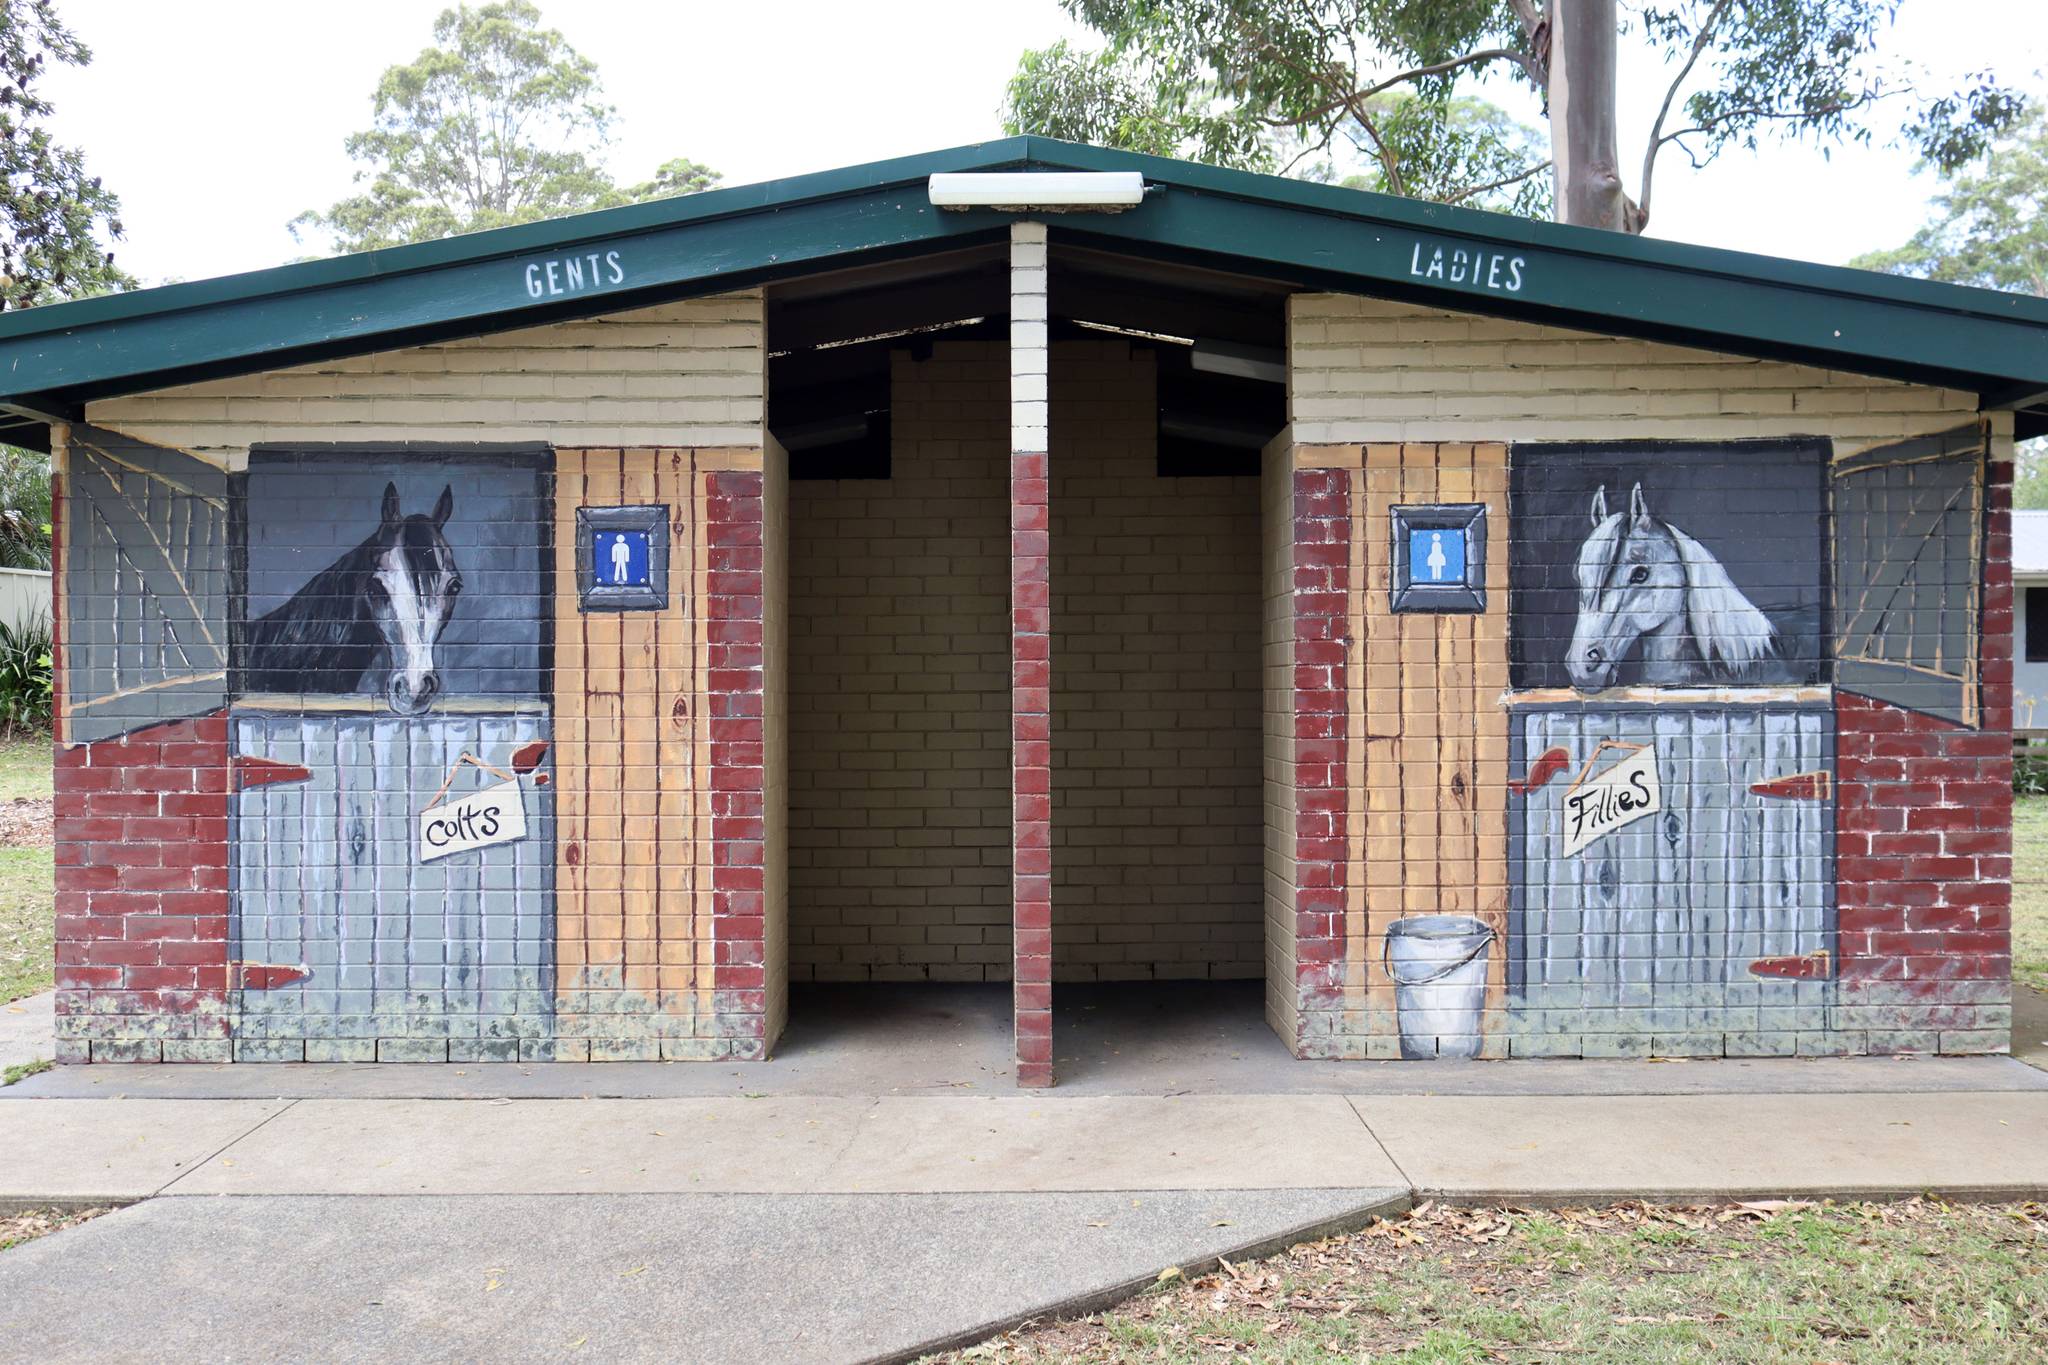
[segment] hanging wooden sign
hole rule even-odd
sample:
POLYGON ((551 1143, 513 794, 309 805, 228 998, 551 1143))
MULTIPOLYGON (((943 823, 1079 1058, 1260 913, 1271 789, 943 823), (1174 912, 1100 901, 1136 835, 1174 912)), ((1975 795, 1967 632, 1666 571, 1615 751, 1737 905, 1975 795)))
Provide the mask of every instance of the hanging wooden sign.
POLYGON ((430 862, 449 855, 522 839, 527 833, 521 784, 516 776, 465 753, 460 756, 429 805, 418 816, 418 861, 430 862), (457 772, 465 762, 505 780, 464 796, 442 802, 457 772))
POLYGON ((1600 838, 1661 810, 1661 792, 1654 749, 1646 745, 1632 745, 1609 740, 1601 742, 1563 797, 1563 836, 1565 856, 1575 855, 1600 838), (1603 752, 1614 749, 1627 755, 1595 776, 1591 771, 1603 752))

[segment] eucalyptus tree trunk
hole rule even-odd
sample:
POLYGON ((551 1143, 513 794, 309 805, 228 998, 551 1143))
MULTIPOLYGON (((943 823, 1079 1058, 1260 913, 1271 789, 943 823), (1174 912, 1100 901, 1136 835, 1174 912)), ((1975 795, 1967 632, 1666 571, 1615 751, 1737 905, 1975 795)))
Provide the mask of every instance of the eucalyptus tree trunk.
POLYGON ((1549 0, 1548 98, 1554 161, 1554 210, 1557 221, 1624 232, 1640 232, 1643 220, 1624 191, 1617 153, 1616 96, 1617 0, 1549 0))

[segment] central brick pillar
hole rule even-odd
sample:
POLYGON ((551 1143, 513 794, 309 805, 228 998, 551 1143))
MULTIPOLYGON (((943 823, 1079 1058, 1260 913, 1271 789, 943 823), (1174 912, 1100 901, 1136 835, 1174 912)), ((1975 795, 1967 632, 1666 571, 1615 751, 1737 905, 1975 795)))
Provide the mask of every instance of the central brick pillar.
POLYGON ((1011 229, 1011 530, 1014 1010, 1015 1075, 1018 1086, 1045 1087, 1053 1083, 1051 1005, 1051 658, 1049 568, 1047 229, 1041 224, 1018 223, 1011 229))

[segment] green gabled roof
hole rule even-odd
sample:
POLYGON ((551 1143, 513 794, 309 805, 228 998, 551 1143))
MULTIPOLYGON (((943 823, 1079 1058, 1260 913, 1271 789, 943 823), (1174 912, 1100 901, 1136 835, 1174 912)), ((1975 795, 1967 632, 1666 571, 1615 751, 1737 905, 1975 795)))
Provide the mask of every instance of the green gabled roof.
POLYGON ((1050 215, 1055 240, 1217 267, 1314 288, 1360 293, 1974 390, 1992 406, 2048 406, 2048 300, 1608 233, 1033 137, 1020 137, 425 243, 0 315, 0 407, 31 418, 70 417, 91 399, 627 308, 1002 238, 1013 213, 937 211, 925 196, 933 172, 1015 169, 1139 170, 1152 188, 1143 205, 1120 214, 1050 215), (615 251, 621 267, 570 297, 530 297, 525 267, 564 255, 615 251), (1446 260, 1508 258, 1478 283, 1427 270, 1440 247, 1446 260))

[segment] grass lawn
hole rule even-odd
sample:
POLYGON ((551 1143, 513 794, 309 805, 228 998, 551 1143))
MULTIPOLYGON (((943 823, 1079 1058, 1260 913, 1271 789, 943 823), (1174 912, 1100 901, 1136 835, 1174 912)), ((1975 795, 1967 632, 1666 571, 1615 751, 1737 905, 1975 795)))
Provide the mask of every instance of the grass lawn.
POLYGON ((51 798, 53 790, 52 764, 53 760, 52 741, 48 734, 24 738, 0 740, 0 801, 21 797, 51 798))
POLYGON ((1915 1201, 1903 1204, 1672 1209, 1627 1205, 1603 1209, 1508 1213, 1429 1206, 1351 1236, 1300 1245, 1272 1259, 1165 1285, 1121 1308, 1081 1320, 1022 1329, 943 1359, 962 1362, 1201 1362, 1236 1359, 1311 1365, 1573 1359, 1594 1362, 1983 1362, 2048 1358, 2048 1209, 2040 1205, 1957 1206, 1915 1201))
POLYGON ((0 848, 0 1004, 51 989, 54 983, 54 857, 50 848, 0 848))
MULTIPOLYGON (((54 943, 53 900, 54 863, 52 849, 0 847, 0 1004, 52 988, 54 943)), ((50 798, 52 793, 51 740, 46 735, 0 742, 0 803, 19 797, 50 798)))
POLYGON ((2016 797, 2014 820, 2014 862, 2013 957, 2015 980, 2048 991, 2048 796, 2016 797))

